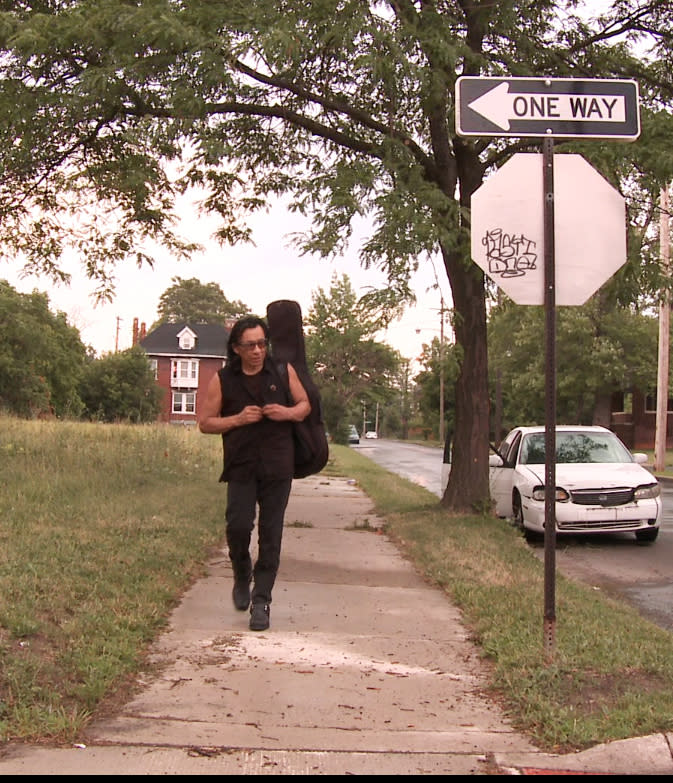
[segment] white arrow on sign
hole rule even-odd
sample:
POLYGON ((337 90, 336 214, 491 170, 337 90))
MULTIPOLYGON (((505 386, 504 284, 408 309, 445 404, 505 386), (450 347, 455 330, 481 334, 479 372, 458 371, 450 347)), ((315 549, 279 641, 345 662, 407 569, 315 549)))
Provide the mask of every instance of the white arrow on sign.
POLYGON ((558 93, 553 94, 539 93, 518 93, 509 91, 510 84, 504 81, 468 104, 469 108, 503 130, 509 130, 511 120, 545 120, 583 122, 607 122, 624 123, 626 118, 626 101, 624 96, 599 94, 595 95, 558 93))

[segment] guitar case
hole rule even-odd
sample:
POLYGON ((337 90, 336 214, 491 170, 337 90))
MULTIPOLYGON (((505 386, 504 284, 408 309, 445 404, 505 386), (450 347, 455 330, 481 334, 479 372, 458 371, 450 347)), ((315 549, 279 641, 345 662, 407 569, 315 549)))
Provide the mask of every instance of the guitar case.
POLYGON ((295 430, 299 431, 302 440, 308 445, 308 449, 301 449, 302 456, 296 451, 294 478, 300 478, 320 472, 328 462, 329 451, 322 411, 320 392, 312 377, 307 364, 301 307, 298 302, 291 300, 276 300, 267 306, 267 316, 272 358, 280 368, 281 375, 287 363, 292 364, 308 396, 311 407, 311 411, 304 421, 295 424, 295 430))

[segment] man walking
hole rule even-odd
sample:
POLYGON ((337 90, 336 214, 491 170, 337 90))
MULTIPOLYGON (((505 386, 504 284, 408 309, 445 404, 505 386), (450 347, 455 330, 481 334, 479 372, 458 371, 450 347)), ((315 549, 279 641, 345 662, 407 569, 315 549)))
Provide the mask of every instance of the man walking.
POLYGON ((264 320, 255 316, 247 316, 237 321, 231 331, 227 346, 227 364, 211 380, 199 419, 200 432, 223 435, 224 465, 220 480, 228 483, 226 514, 226 536, 234 575, 233 598, 235 607, 241 611, 250 610, 250 629, 259 631, 269 628, 272 591, 279 566, 284 517, 290 493, 294 468, 294 451, 291 422, 303 420, 311 410, 307 394, 292 364, 286 365, 291 399, 287 400, 287 392, 272 359, 267 356, 269 328, 264 320), (259 505, 258 534, 258 557, 253 569, 249 548, 256 512, 259 505))

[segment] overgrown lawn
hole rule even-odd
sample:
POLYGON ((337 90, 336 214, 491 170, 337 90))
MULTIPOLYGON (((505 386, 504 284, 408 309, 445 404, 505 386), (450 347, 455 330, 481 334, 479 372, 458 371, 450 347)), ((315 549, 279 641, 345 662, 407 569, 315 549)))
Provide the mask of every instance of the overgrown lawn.
MULTIPOLYGON (((0 739, 8 740, 72 742, 93 713, 118 692, 144 665, 144 654, 188 586, 203 573, 211 550, 223 542, 226 487, 216 481, 221 467, 220 439, 199 434, 194 428, 22 421, 0 416, 0 739)), ((609 740, 673 730, 673 647, 671 634, 641 618, 634 609, 556 574, 556 638, 552 657, 546 656, 543 641, 544 566, 513 527, 492 517, 449 515, 430 492, 381 468, 354 449, 333 445, 326 474, 353 477, 373 501, 389 535, 427 578, 439 586, 462 611, 464 620, 492 673, 491 695, 503 704, 514 725, 546 750, 578 749, 609 740)))
POLYGON ((0 417, 0 724, 0 738, 71 740, 104 696, 139 667, 146 644, 157 635, 183 591, 202 570, 208 551, 223 538, 225 485, 216 485, 221 461, 218 442, 189 428, 166 426, 136 426, 30 421, 0 417))

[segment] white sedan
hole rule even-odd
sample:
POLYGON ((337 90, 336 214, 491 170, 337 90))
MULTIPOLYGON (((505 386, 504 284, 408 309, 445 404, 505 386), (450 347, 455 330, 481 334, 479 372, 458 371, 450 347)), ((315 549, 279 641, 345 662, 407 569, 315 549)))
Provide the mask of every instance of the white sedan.
MULTIPOLYGON (((557 533, 574 533, 633 532, 638 542, 656 541, 662 514, 661 488, 656 479, 643 465, 647 460, 646 454, 632 454, 612 431, 599 426, 557 426, 555 470, 556 486, 555 516, 557 533)), ((518 427, 512 430, 489 460, 489 484, 496 515, 505 518, 511 518, 527 534, 544 533, 545 511, 545 427, 518 427)))

